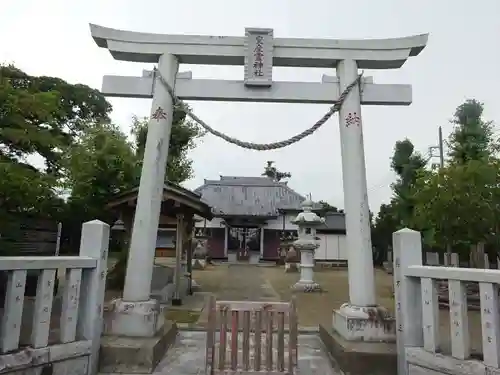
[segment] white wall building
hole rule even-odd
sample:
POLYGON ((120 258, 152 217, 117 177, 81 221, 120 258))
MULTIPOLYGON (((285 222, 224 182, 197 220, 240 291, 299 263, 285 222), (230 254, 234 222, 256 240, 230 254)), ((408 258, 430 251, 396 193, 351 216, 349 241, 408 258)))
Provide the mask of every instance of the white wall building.
MULTIPOLYGON (((208 180, 194 192, 201 194, 202 200, 213 208, 215 217, 210 221, 200 221, 195 224, 198 229, 205 228, 209 237, 208 244, 210 256, 215 259, 227 259, 229 254, 236 252, 247 247, 249 252, 259 256, 261 260, 272 260, 277 258, 280 239, 284 232, 296 231, 297 227, 291 222, 301 210, 301 204, 305 198, 290 188, 286 182, 278 182, 266 177, 243 177, 221 176, 219 180, 208 180)), ((341 213, 325 213, 321 205, 315 204, 315 211, 326 218, 325 226, 318 228, 318 235, 321 246, 317 249, 315 257, 317 261, 330 261, 347 260, 345 233, 345 215, 341 213)))

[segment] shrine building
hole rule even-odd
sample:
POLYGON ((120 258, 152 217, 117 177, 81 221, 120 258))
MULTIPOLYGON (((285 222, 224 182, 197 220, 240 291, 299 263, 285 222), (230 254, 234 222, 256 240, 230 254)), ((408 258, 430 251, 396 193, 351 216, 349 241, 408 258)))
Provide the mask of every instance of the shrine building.
MULTIPOLYGON (((212 207, 213 218, 198 220, 195 224, 197 231, 203 230, 208 237, 208 252, 213 259, 230 260, 235 258, 238 251, 242 249, 247 249, 251 257, 264 261, 275 260, 278 256, 278 250, 282 236, 296 232, 297 228, 291 221, 302 209, 300 204, 306 199, 288 186, 287 182, 279 182, 267 177, 247 177, 221 176, 219 180, 205 180, 203 185, 193 191, 200 195, 203 202, 212 207)), ((320 246, 316 251, 315 257, 317 261, 347 261, 346 243, 345 214, 338 212, 326 212, 320 204, 315 204, 313 209, 321 216, 325 217, 325 224, 317 230, 320 246)))

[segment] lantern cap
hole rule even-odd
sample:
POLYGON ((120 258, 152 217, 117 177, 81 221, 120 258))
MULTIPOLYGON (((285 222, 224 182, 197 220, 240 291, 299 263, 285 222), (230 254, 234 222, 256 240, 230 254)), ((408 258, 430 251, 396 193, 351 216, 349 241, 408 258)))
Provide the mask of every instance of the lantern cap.
POLYGON ((308 198, 302 202, 301 207, 303 211, 298 214, 295 219, 290 222, 299 226, 300 227, 311 227, 318 226, 324 223, 325 219, 320 217, 316 213, 312 211, 314 205, 313 201, 309 198, 308 198))

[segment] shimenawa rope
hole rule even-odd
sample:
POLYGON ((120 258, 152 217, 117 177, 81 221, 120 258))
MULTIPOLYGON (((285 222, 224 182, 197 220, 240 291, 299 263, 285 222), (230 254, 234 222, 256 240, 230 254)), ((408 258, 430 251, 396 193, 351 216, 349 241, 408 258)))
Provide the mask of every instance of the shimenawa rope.
POLYGON ((176 96, 174 91, 164 78, 156 67, 153 69, 153 85, 157 76, 172 98, 174 106, 183 111, 194 121, 200 125, 204 129, 213 135, 222 139, 229 143, 234 144, 243 148, 261 151, 272 150, 286 147, 299 141, 312 134, 328 121, 333 114, 339 111, 343 103, 350 92, 356 85, 360 85, 363 73, 359 74, 353 82, 347 86, 340 96, 338 101, 332 106, 329 109, 322 118, 317 121, 314 125, 302 132, 292 137, 282 141, 264 144, 241 141, 216 130, 203 121, 186 106, 183 101, 176 96))

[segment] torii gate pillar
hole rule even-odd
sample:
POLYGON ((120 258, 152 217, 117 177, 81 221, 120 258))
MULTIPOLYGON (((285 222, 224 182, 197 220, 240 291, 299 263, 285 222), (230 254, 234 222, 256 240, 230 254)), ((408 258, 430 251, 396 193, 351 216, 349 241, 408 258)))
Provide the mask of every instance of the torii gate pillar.
MULTIPOLYGON (((349 274, 349 289, 350 303, 355 306, 375 306, 375 293, 369 211, 362 125, 360 96, 359 87, 354 87, 342 105, 339 115, 339 122, 341 142, 342 167, 344 198, 344 208, 346 215, 347 242, 349 274)), ((340 81, 340 86, 342 90, 355 80, 358 74, 357 63, 352 60, 343 60, 337 64, 337 75, 340 81)))
MULTIPOLYGON (((358 86, 349 93, 340 110, 339 119, 341 146, 343 183, 347 239, 349 295, 350 301, 333 312, 333 329, 347 340, 364 341, 394 341, 396 333, 394 319, 390 317, 386 309, 376 305, 376 299, 369 210, 362 124, 360 91, 358 86)), ((350 84, 358 76, 358 69, 356 61, 347 59, 339 62, 337 66, 337 72, 342 90, 350 84)))

